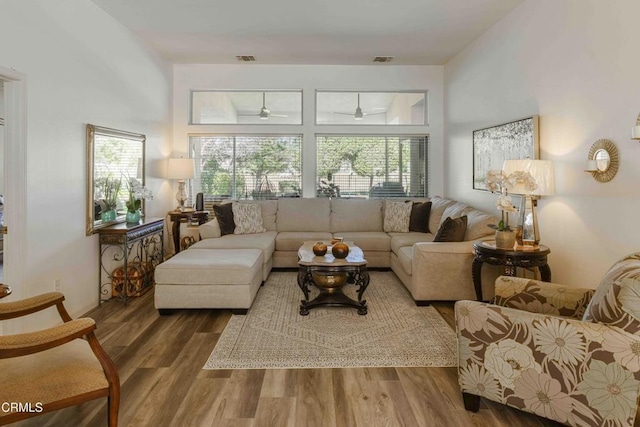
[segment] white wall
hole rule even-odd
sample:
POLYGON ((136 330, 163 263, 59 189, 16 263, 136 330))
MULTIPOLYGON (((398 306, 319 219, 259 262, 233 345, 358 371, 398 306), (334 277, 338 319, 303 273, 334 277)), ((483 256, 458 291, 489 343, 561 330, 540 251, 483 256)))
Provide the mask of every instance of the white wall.
MULTIPOLYGON (((80 315, 98 304, 98 236, 85 237, 86 175, 86 148, 85 127, 87 123, 147 134, 147 170, 171 152, 171 67, 143 48, 133 35, 90 1, 82 0, 60 0, 53 2, 45 0, 3 0, 0 17, 0 64, 15 69, 27 76, 28 140, 27 164, 28 184, 26 224, 28 230, 27 257, 23 261, 27 277, 25 283, 11 283, 22 297, 52 290, 54 280, 59 278, 72 316, 80 315)), ((164 179, 148 175, 147 183, 156 197, 146 205, 149 216, 163 217, 171 207, 170 185, 164 179)))
POLYGON ((640 249, 640 228, 637 223, 640 206, 640 142, 630 140, 630 131, 640 110, 640 56, 638 52, 638 20, 640 4, 637 0, 527 0, 445 65, 445 169, 446 195, 490 211, 494 210, 496 196, 486 192, 472 190, 472 130, 535 114, 540 114, 540 158, 554 160, 556 172, 556 195, 544 198, 539 205, 539 218, 543 243, 551 247, 550 263, 554 282, 595 287, 610 265, 622 256, 640 249), (614 141, 620 152, 620 170, 610 183, 599 183, 583 171, 590 145, 601 137, 614 141))
POLYGON ((372 130, 392 133, 430 135, 430 194, 442 194, 443 156, 442 144, 443 134, 443 70, 441 66, 335 66, 238 64, 234 65, 174 65, 174 97, 173 102, 174 124, 174 155, 182 155, 188 152, 188 135, 196 133, 288 133, 303 134, 303 197, 315 197, 315 133, 369 134, 372 130), (189 92, 194 89, 303 89, 303 126, 230 125, 188 125, 189 92), (395 126, 383 128, 379 126, 315 126, 315 89, 374 90, 388 91, 414 89, 428 90, 428 104, 429 126, 395 126))

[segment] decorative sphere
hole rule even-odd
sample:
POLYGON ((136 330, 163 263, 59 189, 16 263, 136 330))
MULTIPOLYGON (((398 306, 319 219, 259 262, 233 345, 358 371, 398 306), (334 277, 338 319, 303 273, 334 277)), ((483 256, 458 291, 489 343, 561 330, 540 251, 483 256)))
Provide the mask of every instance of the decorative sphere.
POLYGON ((332 247, 332 253, 334 257, 339 259, 343 259, 347 257, 349 253, 349 247, 346 243, 342 242, 341 242, 334 244, 332 247))
POLYGON ((324 256, 326 253, 328 248, 327 245, 322 242, 316 242, 313 247, 313 251, 316 256, 324 256))

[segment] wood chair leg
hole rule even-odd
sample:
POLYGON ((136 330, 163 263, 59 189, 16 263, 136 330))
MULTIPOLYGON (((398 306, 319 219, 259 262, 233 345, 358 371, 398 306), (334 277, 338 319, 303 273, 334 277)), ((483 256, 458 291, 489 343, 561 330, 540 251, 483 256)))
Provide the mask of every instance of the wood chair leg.
POLYGON ((468 393, 462 392, 463 401, 465 409, 468 411, 474 412, 478 412, 479 410, 481 396, 473 395, 468 393))

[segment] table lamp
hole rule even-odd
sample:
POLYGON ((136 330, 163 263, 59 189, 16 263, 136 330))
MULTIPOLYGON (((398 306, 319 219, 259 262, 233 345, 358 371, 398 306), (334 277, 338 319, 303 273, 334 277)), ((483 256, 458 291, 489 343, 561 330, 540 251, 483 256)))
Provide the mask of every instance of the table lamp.
POLYGON ((185 187, 185 181, 195 177, 195 164, 193 159, 189 158, 170 158, 168 162, 167 177, 169 179, 178 179, 178 190, 176 194, 176 199, 178 202, 177 210, 184 211, 185 207, 184 205, 187 198, 187 195, 185 187))
POLYGON ((506 160, 503 165, 503 172, 507 176, 520 171, 530 173, 536 183, 536 188, 532 190, 521 183, 517 183, 508 191, 513 194, 519 194, 523 196, 519 214, 520 219, 519 224, 522 228, 522 235, 520 239, 517 235, 518 245, 535 249, 538 246, 540 239, 539 227, 536 213, 534 196, 542 196, 555 194, 555 175, 552 161, 546 160, 539 160, 523 159, 521 160, 506 160))

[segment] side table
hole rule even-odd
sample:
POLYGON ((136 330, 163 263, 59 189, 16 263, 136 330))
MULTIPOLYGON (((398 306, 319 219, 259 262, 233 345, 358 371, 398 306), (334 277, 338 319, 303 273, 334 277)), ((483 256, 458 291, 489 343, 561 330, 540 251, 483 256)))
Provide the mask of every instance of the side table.
POLYGON ((539 249, 531 250, 507 250, 497 248, 494 240, 477 241, 473 244, 475 256, 472 262, 472 274, 475 291, 478 301, 482 301, 482 294, 481 271, 483 263, 487 263, 493 265, 504 265, 504 271, 506 276, 515 276, 517 267, 525 268, 529 269, 535 267, 539 269, 541 280, 547 282, 551 282, 551 271, 547 261, 547 256, 551 251, 546 245, 539 245, 539 249))
POLYGON ((179 253, 181 249, 180 244, 180 224, 183 222, 191 222, 193 218, 197 219, 199 225, 201 225, 208 221, 209 215, 209 211, 170 211, 168 214, 172 222, 172 231, 175 254, 179 253))
POLYGON ((108 287, 113 286, 118 298, 126 304, 130 296, 140 295, 154 284, 154 268, 163 261, 163 240, 164 218, 146 218, 137 223, 121 223, 98 229, 99 241, 99 305, 104 301, 103 297, 109 294, 108 287), (104 257, 108 250, 111 261, 121 262, 123 266, 120 270, 121 276, 116 276, 105 266, 104 257), (103 272, 107 280, 103 282, 103 272))

